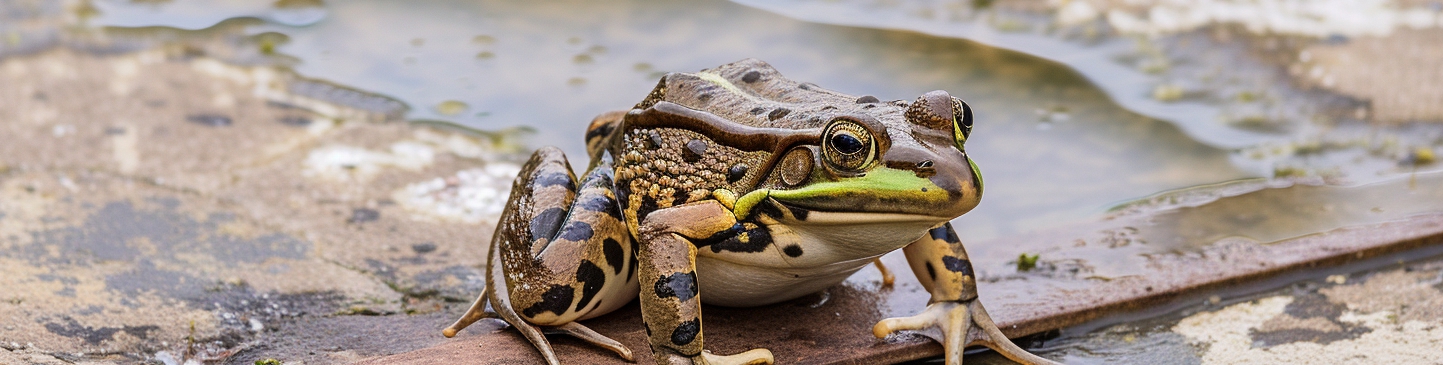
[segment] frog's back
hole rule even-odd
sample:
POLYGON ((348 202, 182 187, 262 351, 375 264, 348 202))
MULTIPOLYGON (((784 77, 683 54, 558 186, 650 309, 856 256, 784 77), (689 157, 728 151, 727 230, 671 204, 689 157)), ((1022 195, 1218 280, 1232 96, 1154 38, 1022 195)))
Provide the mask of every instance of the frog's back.
POLYGON ((873 96, 856 97, 789 79, 761 60, 747 59, 694 73, 670 73, 663 78, 648 96, 624 116, 607 149, 614 156, 617 192, 624 212, 633 227, 651 211, 711 198, 718 189, 742 195, 757 189, 784 185, 776 167, 786 148, 803 140, 815 140, 833 115, 902 115, 906 102, 881 102, 873 96))
POLYGON ((823 127, 827 122, 825 115, 841 113, 872 114, 883 110, 869 110, 874 108, 895 109, 900 113, 901 107, 889 104, 872 104, 879 100, 872 96, 857 97, 822 88, 814 84, 789 79, 765 62, 754 59, 747 59, 695 73, 671 73, 665 76, 647 98, 636 105, 634 109, 646 109, 663 100, 720 117, 739 124, 757 127, 801 130, 823 127))

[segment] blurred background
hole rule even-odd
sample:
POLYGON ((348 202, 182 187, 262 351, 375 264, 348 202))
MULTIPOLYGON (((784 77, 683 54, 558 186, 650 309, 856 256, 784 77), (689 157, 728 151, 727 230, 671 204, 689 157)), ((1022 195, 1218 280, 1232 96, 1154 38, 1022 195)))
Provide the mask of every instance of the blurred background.
MULTIPOLYGON (((1409 311, 1409 303, 1442 302, 1443 275, 1435 262, 1443 225, 1443 11, 1440 1, 1108 0, 479 1, 0 0, 0 270, 12 292, 0 295, 0 344, 16 362, 239 363, 271 358, 314 363, 372 361, 445 343, 431 333, 479 291, 480 251, 519 163, 537 146, 558 146, 580 167, 585 158, 582 136, 592 116, 639 102, 665 72, 699 70, 747 58, 764 59, 788 77, 850 94, 907 100, 940 88, 969 102, 978 125, 967 147, 988 182, 981 206, 953 222, 978 266, 985 301, 1042 355, 1072 363, 1328 362, 1357 356, 1377 362, 1441 362, 1443 313, 1409 311), (308 337, 326 331, 356 334, 395 324, 403 333, 374 332, 366 345, 308 337), (1402 286, 1416 296, 1390 304, 1364 299, 1402 286), (1370 348, 1405 353, 1388 359, 1370 348)), ((916 287, 880 288, 870 268, 844 284, 873 317, 919 310, 916 287)), ((902 338, 875 349, 820 361, 925 359, 937 350, 918 338, 902 338)), ((904 281, 910 275, 899 255, 884 258, 904 281)), ((981 352, 977 361, 1003 361, 981 352)))

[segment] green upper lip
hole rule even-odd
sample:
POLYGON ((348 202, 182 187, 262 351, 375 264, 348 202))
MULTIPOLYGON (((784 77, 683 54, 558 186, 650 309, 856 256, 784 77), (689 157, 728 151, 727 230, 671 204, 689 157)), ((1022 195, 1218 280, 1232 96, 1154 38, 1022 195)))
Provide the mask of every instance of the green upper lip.
POLYGON ((736 212, 740 217, 749 214, 751 209, 768 197, 789 206, 814 211, 831 212, 884 213, 905 214, 949 218, 958 216, 971 208, 959 200, 957 194, 935 184, 931 179, 920 178, 912 171, 879 167, 868 171, 866 176, 809 184, 796 189, 778 190, 758 190, 749 193, 737 200, 736 212))

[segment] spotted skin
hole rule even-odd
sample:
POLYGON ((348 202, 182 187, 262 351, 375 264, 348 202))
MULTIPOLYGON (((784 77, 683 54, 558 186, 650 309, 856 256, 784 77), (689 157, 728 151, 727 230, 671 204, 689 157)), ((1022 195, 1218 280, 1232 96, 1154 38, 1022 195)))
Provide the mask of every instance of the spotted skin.
POLYGON ((667 363, 676 358, 693 358, 701 355, 703 348, 701 329, 701 294, 696 284, 697 246, 692 242, 698 239, 713 236, 737 225, 735 218, 726 208, 713 199, 659 210, 651 213, 641 223, 639 239, 641 243, 638 257, 641 263, 638 268, 640 281, 651 285, 642 285, 640 296, 643 318, 653 330, 649 337, 657 363, 667 363))
POLYGON ((918 279, 931 295, 931 302, 951 301, 956 302, 977 299, 976 281, 972 267, 962 244, 950 222, 929 231, 927 235, 908 245, 903 250, 918 279))
MULTIPOLYGON (((620 215, 614 192, 610 165, 604 162, 593 168, 578 182, 564 156, 555 148, 543 148, 534 153, 514 182, 510 201, 493 238, 491 253, 493 265, 488 265, 488 286, 473 307, 476 312, 488 302, 503 319, 519 329, 539 348, 550 348, 541 331, 569 333, 615 351, 627 358, 631 357, 629 349, 574 322, 609 312, 627 302, 623 300, 602 300, 635 296, 638 288, 633 276, 635 245, 620 215)), ((472 322, 490 315, 468 314, 445 332, 450 336, 472 322)), ((554 354, 544 351, 549 361, 554 362, 554 354)))
POLYGON ((888 252, 903 248, 912 267, 934 298, 919 316, 883 320, 873 329, 876 336, 907 329, 943 329, 948 364, 960 364, 962 348, 980 343, 1028 364, 1048 363, 1013 346, 997 330, 978 303, 972 266, 948 221, 974 208, 980 200, 982 179, 962 145, 973 128, 970 107, 943 91, 932 91, 911 102, 848 95, 788 79, 762 61, 748 59, 695 73, 669 73, 634 109, 598 115, 584 136, 589 157, 586 176, 577 181, 562 153, 552 147, 537 151, 517 178, 489 250, 486 290, 461 319, 443 332, 448 336, 481 318, 498 317, 513 325, 553 365, 559 362, 543 333, 565 333, 611 350, 631 361, 630 349, 575 322, 613 310, 638 297, 645 330, 656 364, 772 364, 771 352, 762 348, 722 357, 706 351, 702 302, 737 307, 763 305, 801 297, 837 284, 888 252))

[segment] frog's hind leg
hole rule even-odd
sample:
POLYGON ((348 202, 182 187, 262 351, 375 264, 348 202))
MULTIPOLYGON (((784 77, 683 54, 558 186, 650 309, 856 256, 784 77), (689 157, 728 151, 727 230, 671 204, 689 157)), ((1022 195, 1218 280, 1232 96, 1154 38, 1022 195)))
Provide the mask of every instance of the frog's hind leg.
POLYGON ((628 361, 632 359, 630 349, 573 321, 593 317, 614 310, 634 298, 638 289, 633 275, 635 246, 621 217, 612 189, 611 166, 605 162, 590 171, 578 184, 563 154, 555 148, 543 148, 535 153, 514 182, 511 196, 498 224, 491 244, 486 274, 486 290, 467 314, 444 332, 449 336, 482 317, 498 316, 519 330, 551 364, 557 364, 557 358, 543 333, 562 333, 571 335, 616 352, 628 361), (485 302, 490 304, 494 314, 484 313, 485 302))
POLYGON ((588 170, 593 169, 601 162, 602 157, 612 142, 617 130, 618 130, 627 111, 623 110, 619 110, 603 113, 595 117, 590 124, 585 135, 585 142, 590 161, 588 165, 588 170))
POLYGON ((942 342, 947 365, 961 365, 965 346, 984 345, 1017 362, 1024 364, 1057 364, 1052 361, 1029 353, 1012 343, 997 327, 978 300, 974 272, 962 245, 951 225, 947 223, 930 231, 928 235, 907 246, 904 251, 913 270, 920 282, 932 295, 927 308, 921 313, 912 317, 889 318, 879 322, 873 327, 874 335, 880 338, 898 330, 915 330, 942 342))

